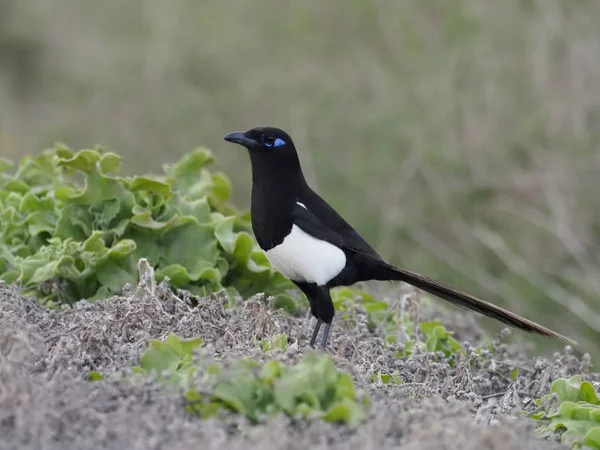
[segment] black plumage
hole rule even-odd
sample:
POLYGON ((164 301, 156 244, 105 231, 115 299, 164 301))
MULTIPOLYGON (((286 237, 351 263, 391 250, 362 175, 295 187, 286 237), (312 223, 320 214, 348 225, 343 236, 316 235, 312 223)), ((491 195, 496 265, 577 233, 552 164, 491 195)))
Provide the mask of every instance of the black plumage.
POLYGON ((252 178, 251 217, 253 230, 258 243, 275 268, 297 285, 305 294, 309 301, 312 315, 318 319, 310 344, 313 348, 322 323, 326 324, 321 341, 321 349, 326 347, 330 326, 335 314, 329 290, 337 286, 346 286, 366 280, 402 281, 461 307, 479 312, 511 326, 533 333, 561 339, 573 344, 572 340, 529 320, 437 281, 410 271, 396 267, 385 261, 334 209, 309 187, 303 174, 295 146, 290 136, 282 130, 270 127, 259 127, 243 132, 234 132, 225 136, 225 140, 242 145, 248 149, 252 167, 252 178))

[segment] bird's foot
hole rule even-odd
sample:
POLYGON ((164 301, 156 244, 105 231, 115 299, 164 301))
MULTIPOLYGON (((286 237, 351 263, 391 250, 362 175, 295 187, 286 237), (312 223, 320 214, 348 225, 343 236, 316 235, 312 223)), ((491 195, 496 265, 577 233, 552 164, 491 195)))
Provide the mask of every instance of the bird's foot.
POLYGON ((323 351, 325 351, 327 344, 328 337, 331 325, 330 323, 326 323, 323 331, 321 343, 320 348, 323 351))
POLYGON ((322 322, 322 320, 321 319, 317 319, 317 322, 314 329, 310 342, 310 346, 313 348, 315 348, 316 339, 318 335, 322 322))
MULTIPOLYGON (((331 325, 330 323, 325 323, 320 344, 318 350, 325 351, 327 344, 330 329, 331 325)), ((318 319, 312 335, 310 342, 310 347, 314 349, 315 348, 316 340, 322 324, 324 323, 322 319, 318 319)))

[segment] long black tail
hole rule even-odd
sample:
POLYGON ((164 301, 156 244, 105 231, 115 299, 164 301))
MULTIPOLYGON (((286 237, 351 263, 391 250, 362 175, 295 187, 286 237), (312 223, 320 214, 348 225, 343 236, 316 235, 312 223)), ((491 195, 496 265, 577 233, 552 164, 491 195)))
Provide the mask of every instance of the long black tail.
POLYGON ((511 326, 532 333, 560 339, 576 346, 576 342, 560 334, 529 320, 504 309, 479 299, 440 282, 410 271, 387 264, 379 273, 382 277, 376 277, 381 280, 399 280, 407 283, 431 294, 464 308, 475 311, 511 326))

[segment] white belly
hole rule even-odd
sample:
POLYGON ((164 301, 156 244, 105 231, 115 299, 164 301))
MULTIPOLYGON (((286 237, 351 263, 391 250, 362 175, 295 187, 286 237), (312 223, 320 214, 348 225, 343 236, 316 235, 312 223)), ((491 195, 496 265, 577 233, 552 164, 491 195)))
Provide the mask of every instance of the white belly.
POLYGON ((341 249, 327 242, 313 237, 295 225, 293 225, 291 233, 287 236, 281 244, 265 252, 270 263, 283 275, 290 280, 301 281, 323 285, 339 274, 346 265, 346 256, 341 249))

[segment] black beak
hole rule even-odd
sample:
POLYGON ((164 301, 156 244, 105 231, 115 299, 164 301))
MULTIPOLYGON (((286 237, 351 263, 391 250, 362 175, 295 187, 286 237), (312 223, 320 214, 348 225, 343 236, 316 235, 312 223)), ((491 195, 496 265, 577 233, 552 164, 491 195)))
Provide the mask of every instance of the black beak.
POLYGON ((233 132, 226 135, 223 139, 229 142, 236 143, 248 148, 253 146, 257 143, 254 139, 248 137, 245 132, 237 131, 239 132, 233 132))

